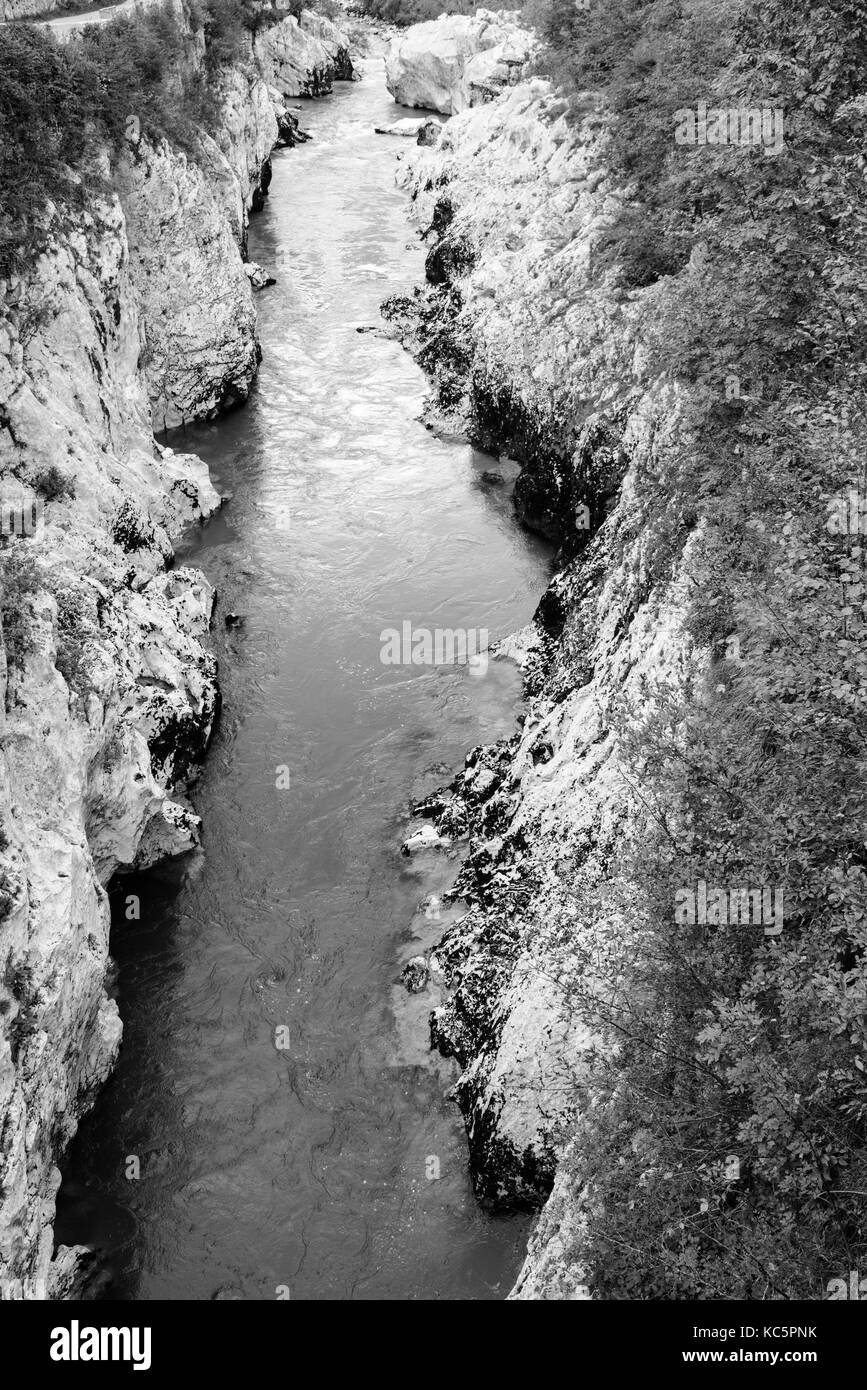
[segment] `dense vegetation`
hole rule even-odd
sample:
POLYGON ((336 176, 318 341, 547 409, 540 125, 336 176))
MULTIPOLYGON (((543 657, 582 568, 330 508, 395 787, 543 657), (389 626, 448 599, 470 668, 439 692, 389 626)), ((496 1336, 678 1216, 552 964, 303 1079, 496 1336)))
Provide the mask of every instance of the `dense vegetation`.
POLYGON ((76 215, 102 185, 92 162, 96 151, 123 147, 129 116, 137 116, 143 134, 194 147, 197 129, 217 118, 220 67, 240 57, 250 33, 282 16, 293 8, 284 2, 279 9, 250 0, 189 0, 187 11, 191 33, 183 30, 168 5, 122 16, 109 24, 87 27, 75 43, 58 44, 47 31, 31 25, 5 25, 0 32, 0 277, 17 267, 49 241, 55 221, 76 215), (196 34, 204 43, 204 62, 196 61, 196 34))
POLYGON ((571 1162, 589 1226, 576 1254, 600 1298, 822 1298, 829 1280, 867 1269, 867 1085, 865 1045, 867 1014, 867 643, 864 539, 853 507, 848 530, 827 525, 835 497, 864 497, 867 360, 867 242, 865 183, 867 12, 860 0, 774 0, 728 7, 678 0, 610 0, 581 11, 569 0, 549 0, 541 13, 548 58, 576 120, 601 96, 610 132, 609 162, 634 195, 600 254, 599 273, 618 276, 621 294, 642 286, 652 308, 651 376, 678 382, 684 401, 674 449, 638 482, 656 580, 675 570, 688 543, 691 599, 686 623, 707 663, 689 688, 660 688, 620 717, 627 770, 642 824, 601 885, 575 878, 586 921, 620 921, 618 941, 606 940, 605 1002, 585 988, 583 966, 599 971, 600 941, 568 976, 573 1007, 604 1037, 580 1096, 571 1162), (688 925, 675 921, 676 894, 702 880, 717 887, 772 886, 784 893, 785 930, 773 937, 754 925, 688 925), (677 110, 713 106, 776 108, 784 113, 785 147, 675 144, 677 110))
POLYGON ((433 20, 444 14, 450 15, 455 14, 472 15, 480 8, 499 10, 520 8, 521 0, 493 0, 490 5, 479 4, 477 0, 359 0, 358 7, 361 13, 400 26, 405 26, 433 20))

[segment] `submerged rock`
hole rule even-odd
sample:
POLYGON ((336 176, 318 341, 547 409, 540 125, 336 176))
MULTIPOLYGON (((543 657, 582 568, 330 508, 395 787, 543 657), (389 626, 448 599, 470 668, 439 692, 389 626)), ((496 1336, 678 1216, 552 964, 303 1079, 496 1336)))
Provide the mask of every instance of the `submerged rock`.
POLYGON ((430 978, 430 974, 426 960, 423 956, 417 956, 410 960, 401 973, 401 979, 409 993, 420 993, 426 988, 430 978))
POLYGON ((437 144, 440 138, 442 127, 441 123, 433 119, 428 119, 421 123, 418 129, 416 143, 421 146, 433 146, 437 144))
POLYGON ((263 267, 255 262, 246 262, 244 268, 247 276, 254 291, 259 291, 276 283, 276 278, 272 275, 263 267))
POLYGON ((416 137, 426 122, 411 118, 404 118, 389 125, 374 127, 374 133, 409 138, 416 137))
POLYGON ((425 850, 443 848, 449 844, 449 840, 441 835, 430 825, 425 825, 408 837, 401 845, 401 853, 406 856, 425 850))
POLYGON ((274 148, 293 148, 299 144, 308 142, 311 138, 310 134, 301 129, 298 117, 284 106, 281 93, 272 87, 269 93, 273 101, 278 127, 278 133, 274 148))

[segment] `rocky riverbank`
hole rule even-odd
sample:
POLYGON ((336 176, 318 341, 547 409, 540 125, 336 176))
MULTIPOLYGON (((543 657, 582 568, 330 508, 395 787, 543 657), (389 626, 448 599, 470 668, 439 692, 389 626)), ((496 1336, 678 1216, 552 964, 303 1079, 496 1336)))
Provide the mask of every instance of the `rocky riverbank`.
MULTIPOLYGON (((449 985, 449 999, 431 1017, 431 1044, 462 1067, 453 1095, 464 1114, 476 1193, 491 1204, 544 1207, 513 1298, 586 1298, 580 1259, 580 1183, 559 1174, 576 1125, 585 1055, 611 1043, 589 1031, 573 1001, 606 997, 625 924, 606 916, 596 894, 619 839, 640 824, 641 806, 623 776, 615 713, 624 702, 644 700, 654 681, 683 681, 697 661, 681 625, 686 537, 672 535, 666 555, 654 551, 642 481, 663 466, 679 404, 676 393, 645 377, 641 341, 653 314, 654 290, 625 292, 591 265, 622 194, 606 172, 602 124, 592 112, 578 125, 566 123, 563 107, 544 78, 526 77, 449 121, 435 147, 412 152, 400 172, 429 247, 424 290, 385 305, 386 316, 434 379, 428 415, 433 426, 463 430, 482 447, 521 463, 514 504, 523 523, 559 542, 557 572, 530 628, 503 647, 524 666, 528 706, 519 731, 509 742, 473 750, 456 781, 417 810, 448 839, 467 837, 469 852, 454 891, 470 908, 432 952, 449 985)), ((451 24, 444 19, 404 41, 414 52, 427 30, 451 24)))
MULTIPOLYGON (((307 11, 256 31, 242 60, 221 73, 219 119, 198 137, 195 154, 148 140, 131 117, 124 153, 102 164, 106 187, 34 263, 2 284, 4 313, 0 328, 0 466, 4 520, 0 662, 0 1114, 0 1298, 51 1296, 68 1288, 76 1251, 53 1252, 52 1228, 59 1158, 112 1064, 122 1035, 117 1008, 107 989, 109 914, 106 886, 114 874, 184 853, 198 842, 199 821, 184 795, 210 739, 219 699, 216 666, 206 640, 215 595, 200 573, 171 565, 175 540, 221 504, 201 460, 157 444, 154 429, 215 415, 247 397, 259 357, 252 287, 264 277, 245 263, 247 218, 267 194, 272 148, 302 138, 286 100, 300 94, 322 94, 353 73, 346 37, 322 16, 307 11)), ((202 62, 203 42, 177 4, 187 63, 202 62)))

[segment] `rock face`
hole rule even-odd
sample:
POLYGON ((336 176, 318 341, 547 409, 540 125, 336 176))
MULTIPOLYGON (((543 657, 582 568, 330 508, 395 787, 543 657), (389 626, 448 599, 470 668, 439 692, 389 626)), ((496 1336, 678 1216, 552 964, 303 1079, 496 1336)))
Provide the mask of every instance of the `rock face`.
POLYGON ((158 858, 183 853, 198 841, 198 818, 169 789, 181 786, 207 746, 217 702, 215 662, 203 645, 213 596, 203 576, 184 570, 165 573, 172 540, 189 521, 213 511, 219 501, 201 461, 154 445, 149 407, 138 365, 142 337, 141 302, 133 283, 124 215, 115 199, 93 209, 80 228, 8 290, 0 364, 3 497, 43 495, 44 520, 36 535, 7 540, 2 556, 3 645, 0 783, 3 902, 0 906, 0 1103, 4 1140, 0 1157, 0 1267, 3 1281, 45 1280, 51 1255, 53 1202, 58 1180, 55 1160, 111 1066, 121 1036, 116 1007, 105 991, 109 922, 105 885, 118 867, 146 867, 158 858))
POLYGON ((469 754, 463 774, 420 810, 443 836, 469 835, 469 852, 453 893, 470 907, 435 949, 449 995, 431 1017, 431 1043, 462 1066, 454 1094, 465 1118, 475 1190, 494 1204, 544 1206, 513 1298, 584 1299, 580 1254, 581 1210, 574 1155, 564 1155, 562 1137, 576 1122, 584 1056, 604 1043, 582 1024, 571 999, 605 995, 599 966, 629 924, 610 920, 595 905, 614 845, 643 812, 624 781, 615 728, 619 701, 646 702, 655 680, 685 681, 698 667, 692 644, 681 628, 693 536, 682 540, 669 567, 658 567, 648 549, 643 479, 662 466, 682 407, 675 390, 645 378, 640 344, 654 313, 654 286, 624 294, 592 257, 621 198, 605 171, 597 125, 569 126, 548 83, 533 78, 448 122, 436 148, 415 150, 401 167, 429 246, 425 292, 387 303, 385 313, 434 379, 429 418, 466 431, 478 445, 522 463, 514 501, 525 524, 559 541, 558 570, 529 629, 504 646, 523 666, 529 708, 515 737, 469 754))
POLYGON ((233 227, 203 170, 163 142, 138 161, 134 156, 119 167, 115 181, 127 216, 129 252, 133 277, 141 288, 145 338, 143 365, 156 428, 164 429, 213 415, 246 399, 258 366, 256 316, 233 227), (194 242, 189 236, 190 226, 198 228, 194 242))
POLYGON ((328 93, 334 80, 349 80, 353 72, 346 38, 326 18, 304 10, 299 21, 290 16, 250 38, 250 62, 225 74, 221 122, 213 137, 203 132, 195 161, 162 142, 156 149, 132 137, 128 156, 115 171, 115 182, 126 217, 133 276, 141 291, 145 340, 142 362, 156 429, 172 428, 194 419, 209 418, 247 398, 259 361, 255 314, 244 264, 248 212, 261 209, 271 177, 270 155, 276 144, 294 144, 298 124, 282 103, 285 97, 328 93), (197 227, 196 239, 189 238, 189 226, 197 227))
POLYGON ((533 52, 535 40, 506 12, 498 13, 482 9, 472 16, 455 15, 412 26, 392 41, 386 61, 386 85, 398 104, 452 114, 490 100, 504 88, 519 81, 533 52))
MULTIPOLYGON (((218 706, 217 664, 205 645, 215 596, 205 578, 193 569, 167 569, 177 537, 220 504, 201 460, 156 444, 153 427, 214 414, 247 393, 258 359, 251 285, 242 260, 248 213, 267 191, 270 152, 278 137, 288 144, 297 127, 272 83, 246 65, 225 76, 225 119, 209 137, 203 131, 198 161, 132 133, 125 157, 103 171, 115 191, 89 206, 40 259, 0 289, 0 502, 19 505, 17 532, 0 540, 0 1299, 61 1296, 72 1287, 79 1252, 62 1248, 51 1258, 59 1157, 110 1070, 119 1045, 122 1025, 107 986, 109 930, 108 882, 119 869, 143 869, 196 846, 200 823, 184 796, 208 745, 218 706)), ((288 58, 296 40, 307 86, 321 86, 327 53, 342 50, 330 25, 301 18, 276 25, 271 42, 288 58)))
POLYGON ((353 72, 348 39, 329 19, 305 9, 298 20, 291 15, 277 25, 260 31, 253 39, 253 56, 258 70, 263 77, 287 97, 324 95, 331 91, 333 82, 337 80, 351 80, 353 72))

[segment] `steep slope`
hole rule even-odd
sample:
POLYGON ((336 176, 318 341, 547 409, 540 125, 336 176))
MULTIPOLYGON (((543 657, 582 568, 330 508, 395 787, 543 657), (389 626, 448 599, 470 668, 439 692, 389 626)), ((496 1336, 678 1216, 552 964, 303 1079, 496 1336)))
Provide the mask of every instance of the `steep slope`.
POLYGON ((109 914, 106 886, 117 869, 142 868, 187 851, 198 842, 199 820, 183 796, 209 741, 218 702, 216 663, 205 645, 214 595, 201 573, 171 566, 173 541, 220 504, 202 461, 157 444, 153 429, 214 414, 246 397, 259 356, 250 281, 242 261, 248 213, 265 195, 275 141, 293 142, 298 124, 283 106, 283 94, 326 90, 334 76, 351 74, 346 41, 326 20, 306 12, 256 36, 265 75, 250 57, 221 74, 221 117, 212 132, 200 132, 198 158, 142 136, 138 121, 130 121, 125 151, 103 170, 110 189, 64 226, 37 260, 3 283, 4 316, 0 328, 0 469, 5 525, 1 564, 0 739, 0 1298, 44 1297, 67 1286, 76 1252, 61 1251, 52 1263, 52 1226, 59 1156, 112 1064, 122 1034, 116 1006, 107 991, 109 914))
POLYGON ((818 1298, 864 1251, 865 918, 863 709, 867 691, 862 516, 864 260, 864 15, 809 5, 742 6, 723 32, 706 5, 631 4, 578 16, 555 0, 550 28, 567 96, 537 77, 450 121, 435 148, 415 152, 403 173, 429 244, 426 290, 385 310, 436 382, 430 417, 522 463, 514 501, 524 523, 559 541, 558 571, 529 631, 505 647, 523 660, 530 703, 519 734, 498 747, 472 751, 462 777, 419 809, 447 835, 470 837, 457 891, 471 906, 433 953, 452 993, 431 1020, 432 1041, 463 1068, 454 1094, 464 1114, 477 1193, 492 1202, 544 1204, 516 1298, 818 1298), (715 140, 690 144, 691 108, 714 103, 715 140))

